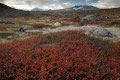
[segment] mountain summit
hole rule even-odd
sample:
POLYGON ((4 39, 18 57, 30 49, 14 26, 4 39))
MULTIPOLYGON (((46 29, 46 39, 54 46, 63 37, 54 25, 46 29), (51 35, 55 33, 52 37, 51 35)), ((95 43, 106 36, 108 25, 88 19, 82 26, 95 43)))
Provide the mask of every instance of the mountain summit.
POLYGON ((77 5, 75 6, 70 8, 70 9, 77 10, 91 10, 100 9, 98 8, 93 6, 85 5, 77 5))
MULTIPOLYGON (((57 9, 60 10, 95 10, 100 8, 98 8, 93 6, 87 5, 77 5, 69 8, 61 9, 57 9)), ((39 8, 34 8, 30 11, 51 11, 53 9, 48 10, 43 10, 39 8)), ((53 10, 53 11, 54 11, 55 10, 53 10)))
POLYGON ((43 10, 38 8, 34 8, 30 11, 43 11, 43 10))

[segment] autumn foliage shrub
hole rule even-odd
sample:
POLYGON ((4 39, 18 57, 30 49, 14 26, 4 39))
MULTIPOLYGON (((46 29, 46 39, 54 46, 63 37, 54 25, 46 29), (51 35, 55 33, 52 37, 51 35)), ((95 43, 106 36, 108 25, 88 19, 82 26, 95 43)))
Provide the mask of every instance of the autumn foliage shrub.
POLYGON ((66 19, 66 21, 73 22, 80 22, 80 19, 66 19))
POLYGON ((119 54, 119 45, 118 45, 113 49, 112 49, 110 44, 103 41, 100 42, 96 39, 91 38, 91 39, 86 36, 83 31, 65 31, 67 32, 51 33, 53 34, 43 35, 41 36, 36 38, 25 40, 27 41, 23 41, 8 43, 1 43, 0 46, 0 76, 2 80, 6 80, 10 79, 14 80, 110 80, 120 79, 119 78, 120 69, 119 71, 120 64, 120 57, 116 55, 112 55, 117 52, 113 51, 113 50, 117 50, 119 54), (117 56, 118 58, 115 57, 117 56))
POLYGON ((112 21, 108 23, 112 25, 119 24, 120 24, 120 23, 119 19, 118 21, 112 21))
POLYGON ((119 58, 120 56, 120 41, 118 42, 117 42, 114 46, 113 50, 112 50, 115 56, 119 58))
POLYGON ((43 24, 33 24, 33 26, 32 24, 33 28, 37 29, 42 28, 46 28, 53 27, 51 25, 43 24))
POLYGON ((0 26, 0 30, 2 31, 7 29, 7 27, 0 26))

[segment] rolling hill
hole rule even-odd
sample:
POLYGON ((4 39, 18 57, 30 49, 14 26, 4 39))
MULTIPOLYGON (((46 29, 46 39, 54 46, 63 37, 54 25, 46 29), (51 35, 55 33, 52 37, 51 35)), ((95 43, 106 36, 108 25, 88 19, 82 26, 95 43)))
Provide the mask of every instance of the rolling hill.
POLYGON ((20 14, 20 13, 24 11, 20 10, 18 10, 10 7, 4 4, 0 3, 0 17, 4 17, 8 16, 13 15, 15 16, 20 14))

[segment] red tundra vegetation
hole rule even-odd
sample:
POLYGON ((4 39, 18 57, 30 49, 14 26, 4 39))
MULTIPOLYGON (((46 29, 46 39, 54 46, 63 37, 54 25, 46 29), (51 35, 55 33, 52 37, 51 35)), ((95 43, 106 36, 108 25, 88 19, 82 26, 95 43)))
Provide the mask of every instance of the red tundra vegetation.
POLYGON ((0 25, 0 31, 3 31, 7 29, 9 27, 2 25, 0 25))
POLYGON ((24 41, 15 42, 9 43, 1 43, 0 46, 0 76, 1 80, 51 80, 113 80, 120 79, 120 42, 114 45, 110 45, 107 41, 104 41, 90 37, 86 36, 83 31, 67 31, 65 32, 53 33, 46 35, 42 35, 42 36, 24 41))
POLYGON ((76 22, 80 22, 80 19, 66 19, 66 21, 76 22))
POLYGON ((34 24, 32 25, 34 29, 44 28, 53 27, 51 25, 43 24, 34 24))

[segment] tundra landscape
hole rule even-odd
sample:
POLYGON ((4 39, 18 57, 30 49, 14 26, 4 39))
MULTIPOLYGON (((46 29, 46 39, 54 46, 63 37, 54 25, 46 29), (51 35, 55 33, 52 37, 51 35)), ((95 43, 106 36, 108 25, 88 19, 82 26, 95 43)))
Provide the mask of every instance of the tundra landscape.
POLYGON ((33 11, 27 11, 19 10, 12 8, 0 3, 0 80, 120 80, 120 8, 102 9, 98 9, 94 7, 88 7, 93 8, 88 10, 86 6, 82 6, 87 10, 77 10, 78 6, 66 9, 54 10, 43 11, 36 9, 31 10, 33 11))

